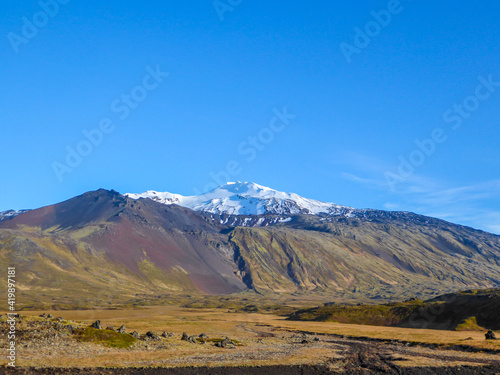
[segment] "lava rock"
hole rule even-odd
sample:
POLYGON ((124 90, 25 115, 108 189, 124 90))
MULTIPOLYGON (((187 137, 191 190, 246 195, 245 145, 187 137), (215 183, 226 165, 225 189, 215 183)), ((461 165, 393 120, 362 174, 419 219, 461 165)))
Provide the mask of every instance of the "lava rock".
POLYGON ((495 333, 491 330, 489 330, 485 335, 486 340, 495 340, 497 339, 495 333))

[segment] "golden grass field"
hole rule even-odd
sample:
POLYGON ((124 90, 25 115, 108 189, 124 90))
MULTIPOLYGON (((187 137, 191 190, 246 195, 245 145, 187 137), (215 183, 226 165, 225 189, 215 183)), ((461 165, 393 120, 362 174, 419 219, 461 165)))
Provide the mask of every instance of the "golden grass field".
MULTIPOLYGON (((151 367, 259 365, 324 364, 336 367, 335 361, 340 361, 353 343, 376 347, 374 351, 387 351, 392 353, 398 366, 423 366, 477 365, 498 362, 500 350, 500 341, 485 341, 484 332, 470 331, 444 331, 343 324, 327 322, 309 322, 287 321, 285 317, 269 314, 231 312, 226 309, 195 309, 169 305, 132 309, 53 311, 25 311, 21 315, 31 317, 24 320, 33 320, 42 313, 51 313, 56 317, 61 316, 66 320, 88 324, 99 319, 104 327, 111 326, 117 328, 125 323, 128 332, 137 331, 142 334, 152 330, 159 334, 164 331, 174 333, 174 337, 155 342, 139 340, 133 347, 126 349, 114 349, 91 343, 78 343, 70 337, 58 337, 41 344, 19 341, 17 365, 41 367, 151 367), (193 335, 205 333, 212 338, 230 337, 240 343, 233 349, 221 349, 209 344, 193 344, 179 340, 183 332, 193 335), (436 344, 434 348, 400 344, 392 342, 384 343, 365 342, 361 338, 396 340, 421 344, 436 344), (310 338, 319 337, 320 341, 301 345, 299 335, 303 332, 308 332, 310 338), (449 347, 464 345, 489 352, 469 352, 449 347), (327 335, 344 335, 345 338, 327 335)), ((1 364, 6 363, 3 357, 1 364)))

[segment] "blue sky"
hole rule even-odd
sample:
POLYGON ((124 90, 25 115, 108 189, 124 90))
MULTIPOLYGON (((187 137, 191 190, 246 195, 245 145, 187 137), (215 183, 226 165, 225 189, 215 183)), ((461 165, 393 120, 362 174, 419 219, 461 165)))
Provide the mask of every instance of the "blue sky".
POLYGON ((488 0, 478 5, 469 1, 373 1, 355 2, 293 1, 281 2, 236 0, 173 2, 51 0, 21 1, 3 1, 0 44, 2 88, 0 92, 1 160, 0 210, 34 208, 68 199, 81 193, 103 187, 124 193, 156 190, 191 195, 227 179, 253 182, 308 197, 357 207, 413 211, 500 234, 500 160, 499 156, 500 92, 500 43, 500 3, 488 0))

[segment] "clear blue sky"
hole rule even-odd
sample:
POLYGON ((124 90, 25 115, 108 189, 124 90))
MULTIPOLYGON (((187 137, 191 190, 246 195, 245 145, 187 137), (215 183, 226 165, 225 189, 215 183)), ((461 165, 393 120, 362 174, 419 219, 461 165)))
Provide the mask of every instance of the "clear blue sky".
POLYGON ((190 195, 212 183, 211 171, 224 180, 228 162, 231 180, 249 181, 312 198, 356 207, 411 211, 442 218, 500 234, 500 160, 499 155, 500 97, 500 4, 496 1, 363 1, 359 2, 222 0, 190 1, 61 1, 56 8, 53 1, 10 1, 2 1, 1 58, 0 122, 2 131, 0 154, 0 210, 30 208, 55 203, 101 187, 123 192, 141 192, 152 189, 190 195), (274 117, 285 109, 290 117, 284 122, 274 117), (83 130, 93 135, 95 146, 87 141, 83 130), (68 158, 69 149, 81 155, 68 158))

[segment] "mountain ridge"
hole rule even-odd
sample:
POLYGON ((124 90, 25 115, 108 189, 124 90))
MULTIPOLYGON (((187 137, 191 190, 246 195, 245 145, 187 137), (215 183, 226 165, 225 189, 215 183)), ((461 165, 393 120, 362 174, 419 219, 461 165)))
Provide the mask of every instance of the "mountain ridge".
POLYGON ((167 192, 148 191, 141 194, 134 194, 128 193, 124 195, 134 199, 148 198, 164 204, 177 204, 194 210, 217 214, 244 215, 283 214, 326 214, 335 215, 340 214, 349 215, 358 210, 351 207, 305 198, 294 193, 285 193, 251 182, 241 182, 229 182, 213 190, 203 194, 192 196, 184 196, 167 192))

